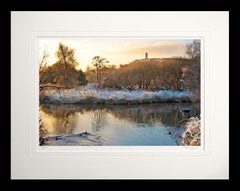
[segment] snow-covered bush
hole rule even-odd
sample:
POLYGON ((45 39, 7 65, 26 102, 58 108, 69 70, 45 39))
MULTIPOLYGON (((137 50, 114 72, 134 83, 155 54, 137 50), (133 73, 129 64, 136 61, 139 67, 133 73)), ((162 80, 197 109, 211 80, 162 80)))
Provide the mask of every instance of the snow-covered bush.
POLYGON ((128 101, 137 100, 139 101, 144 100, 163 100, 161 101, 172 99, 189 99, 193 97, 193 94, 190 92, 185 91, 185 92, 169 90, 149 91, 151 90, 110 90, 98 89, 92 85, 87 85, 87 86, 80 88, 72 89, 66 90, 68 89, 54 91, 44 90, 44 96, 47 96, 50 100, 51 102, 74 103, 81 101, 88 100, 99 100, 110 101, 108 100, 115 101, 124 100, 128 101))
POLYGON ((201 120, 197 117, 191 117, 185 125, 185 131, 182 136, 183 140, 182 139, 182 144, 186 146, 200 146, 201 144, 201 120))

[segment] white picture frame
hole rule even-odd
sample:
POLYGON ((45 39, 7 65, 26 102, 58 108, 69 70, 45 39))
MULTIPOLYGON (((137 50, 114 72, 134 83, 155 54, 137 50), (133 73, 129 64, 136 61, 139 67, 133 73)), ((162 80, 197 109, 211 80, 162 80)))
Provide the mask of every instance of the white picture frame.
POLYGON ((228 102, 229 40, 229 12, 224 12, 11 12, 11 179, 18 179, 229 179, 229 131, 228 102), (195 37, 201 39, 202 60, 201 69, 201 110, 203 131, 202 136, 203 144, 199 147, 134 147, 130 146, 124 147, 115 146, 111 147, 40 147, 37 141, 38 137, 38 82, 38 39, 42 37, 54 38, 59 37, 81 37, 147 37, 184 38, 195 37))

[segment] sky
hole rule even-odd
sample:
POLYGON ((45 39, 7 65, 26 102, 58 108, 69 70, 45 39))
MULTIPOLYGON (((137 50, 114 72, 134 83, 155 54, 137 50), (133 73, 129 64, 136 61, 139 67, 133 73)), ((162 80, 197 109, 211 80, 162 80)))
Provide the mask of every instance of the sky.
POLYGON ((163 58, 179 56, 185 56, 185 49, 186 43, 190 43, 195 39, 179 39, 141 38, 126 38, 128 37, 120 38, 111 38, 103 37, 105 38, 95 37, 74 38, 70 39, 43 38, 39 39, 39 59, 41 59, 44 51, 47 51, 49 55, 48 60, 48 65, 54 64, 57 60, 55 53, 57 50, 60 42, 71 48, 75 49, 75 57, 79 64, 78 69, 82 69, 84 72, 88 65, 90 66, 94 56, 99 56, 103 57, 107 59, 111 65, 113 64, 118 66, 121 64, 127 64, 137 59, 141 59, 145 57, 145 53, 148 52, 148 58, 163 58))

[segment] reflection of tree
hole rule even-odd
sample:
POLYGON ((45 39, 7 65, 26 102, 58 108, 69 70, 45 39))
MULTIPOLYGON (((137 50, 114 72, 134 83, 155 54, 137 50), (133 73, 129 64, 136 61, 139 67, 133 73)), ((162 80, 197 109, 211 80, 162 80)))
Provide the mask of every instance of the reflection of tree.
POLYGON ((97 110, 93 110, 92 126, 94 129, 94 130, 98 131, 99 129, 103 127, 106 121, 106 119, 107 109, 95 109, 97 110))
POLYGON ((92 127, 96 130, 98 130, 105 125, 106 119, 107 109, 100 106, 82 105, 84 106, 70 105, 55 105, 47 104, 45 105, 41 105, 40 108, 45 114, 47 114, 55 119, 54 122, 54 130, 56 135, 65 134, 70 134, 77 125, 77 120, 75 120, 77 116, 76 113, 84 114, 85 113, 91 112, 92 114, 92 127))
POLYGON ((75 116, 75 109, 70 107, 61 107, 54 105, 42 105, 40 108, 44 113, 49 115, 55 119, 54 124, 54 133, 55 135, 66 134, 70 134, 76 126, 76 120, 74 120, 75 116))
POLYGON ((48 133, 46 128, 40 116, 39 119, 39 137, 41 138, 46 136, 47 134, 48 133))
POLYGON ((72 116, 66 116, 65 118, 58 120, 55 121, 55 133, 56 135, 63 134, 71 134, 73 130, 76 126, 74 122, 76 121, 74 119, 73 121, 74 115, 70 115, 72 116))
POLYGON ((73 115, 76 110, 74 107, 67 106, 67 105, 62 106, 47 104, 49 105, 41 105, 41 107, 40 107, 43 112, 54 117, 59 119, 63 119, 71 115, 73 115))
POLYGON ((112 113, 115 117, 123 119, 136 123, 143 123, 149 125, 150 127, 152 123, 156 123, 157 122, 161 123, 165 125, 174 126, 176 126, 180 120, 184 117, 198 116, 200 114, 199 105, 199 104, 168 104, 145 104, 147 105, 135 106, 127 106, 113 107, 110 109, 110 113, 112 113), (191 111, 188 116, 179 116, 179 111, 183 109, 185 107, 187 107, 191 109, 191 111))

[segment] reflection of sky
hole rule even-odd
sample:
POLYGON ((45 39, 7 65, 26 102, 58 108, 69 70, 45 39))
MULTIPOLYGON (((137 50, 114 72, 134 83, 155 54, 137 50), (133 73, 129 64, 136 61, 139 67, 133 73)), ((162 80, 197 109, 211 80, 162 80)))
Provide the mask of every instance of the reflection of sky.
POLYGON ((55 53, 58 47, 59 42, 63 43, 71 48, 75 49, 75 54, 76 58, 79 63, 79 67, 84 70, 88 65, 90 65, 93 57, 98 55, 106 58, 111 62, 108 64, 113 64, 117 65, 122 64, 126 64, 136 59, 140 59, 145 57, 145 52, 149 52, 148 53, 149 58, 157 58, 177 56, 185 56, 185 47, 186 43, 192 42, 193 39, 164 40, 158 39, 150 39, 116 38, 83 38, 79 39, 39 39, 39 46, 40 50, 39 57, 41 57, 44 50, 45 50, 50 54, 49 59, 49 64, 53 64, 56 60, 55 53))

